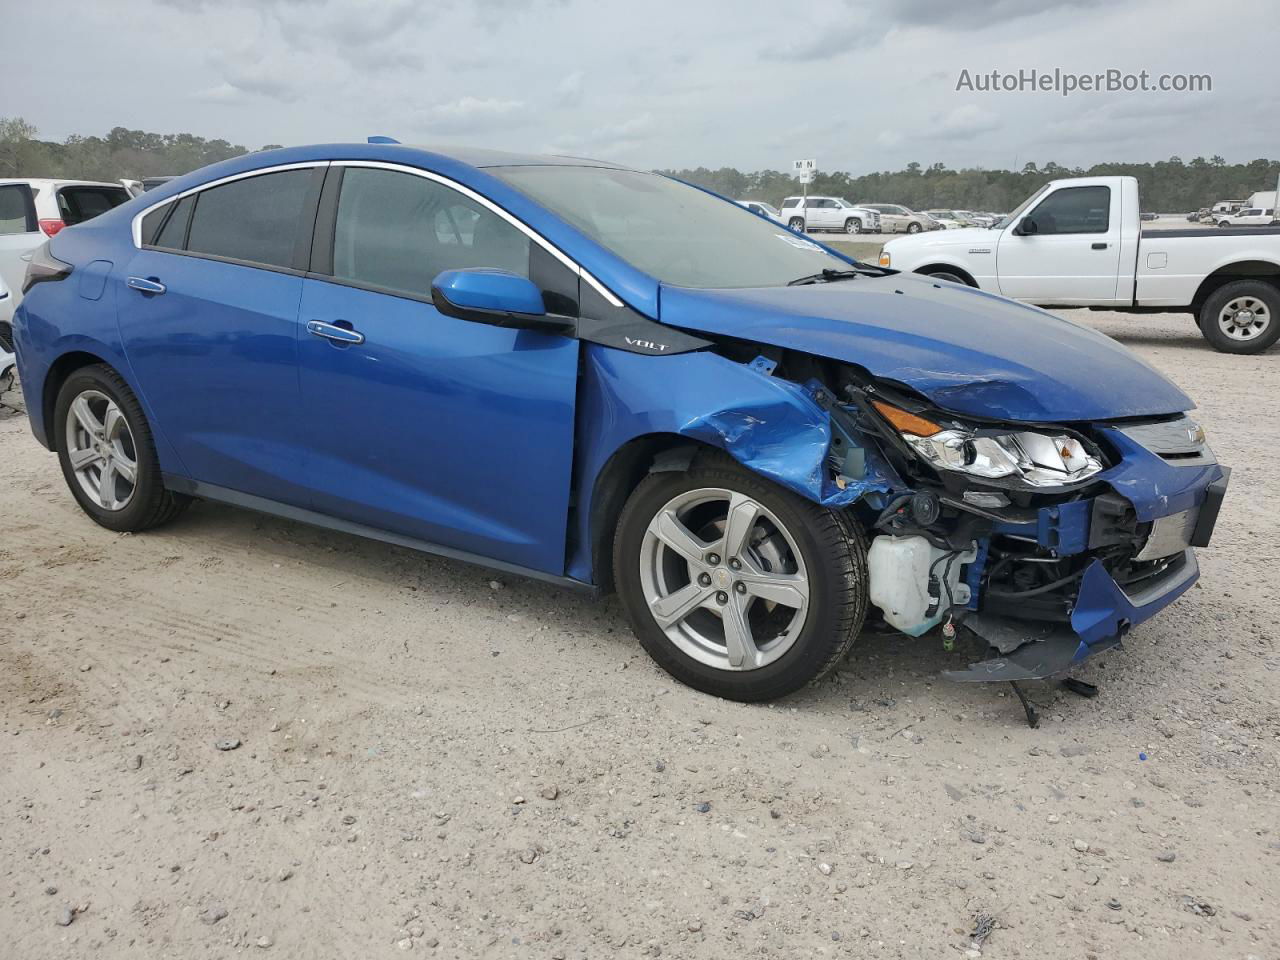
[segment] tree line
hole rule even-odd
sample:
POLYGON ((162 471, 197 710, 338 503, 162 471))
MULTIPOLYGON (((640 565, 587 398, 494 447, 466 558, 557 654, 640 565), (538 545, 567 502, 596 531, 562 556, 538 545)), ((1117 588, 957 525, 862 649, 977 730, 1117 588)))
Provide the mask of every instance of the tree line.
MULTIPOLYGON (((846 172, 818 173, 808 192, 842 197, 851 201, 900 203, 916 209, 940 208, 1007 212, 1050 179, 1079 176, 1132 175, 1140 181, 1143 211, 1162 212, 1191 211, 1223 199, 1246 199, 1254 192, 1275 189, 1280 161, 1261 159, 1231 165, 1218 155, 1209 158, 1197 157, 1187 162, 1176 156, 1153 163, 1104 163, 1085 168, 1027 162, 1021 170, 949 169, 942 163, 909 163, 905 169, 856 175, 846 172)), ((220 139, 209 140, 190 134, 161 134, 116 127, 103 137, 73 135, 60 142, 40 139, 36 128, 21 118, 0 118, 0 177, 43 177, 113 181, 119 179, 182 174, 208 164, 250 152, 245 146, 220 139)), ((790 173, 773 170, 743 172, 731 167, 715 168, 659 170, 736 199, 756 199, 779 205, 784 197, 800 193, 800 186, 790 173)))
MULTIPOLYGON (((846 172, 817 173, 807 192, 811 194, 835 196, 854 202, 900 203, 914 209, 950 209, 1008 212, 1048 181, 1067 177, 1132 175, 1139 180, 1143 212, 1190 212, 1223 199, 1246 199, 1255 192, 1275 189, 1280 162, 1264 159, 1230 165, 1221 157, 1197 157, 1186 163, 1178 156, 1153 163, 1100 163, 1087 168, 1028 162, 1018 171, 982 169, 950 169, 940 162, 926 167, 912 162, 903 170, 854 175, 846 172)), ((762 200, 778 206, 785 197, 801 193, 801 187, 790 173, 769 170, 745 173, 733 168, 701 168, 660 171, 733 198, 762 200)))

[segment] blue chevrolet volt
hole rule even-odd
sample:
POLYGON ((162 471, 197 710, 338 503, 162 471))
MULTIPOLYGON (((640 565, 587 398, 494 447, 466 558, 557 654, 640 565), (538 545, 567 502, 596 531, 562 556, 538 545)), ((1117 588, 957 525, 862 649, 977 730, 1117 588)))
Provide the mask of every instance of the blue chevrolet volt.
POLYGON ((247 155, 185 175, 53 238, 32 257, 14 327, 20 377, 35 438, 58 456, 69 491, 92 520, 114 531, 140 531, 174 520, 193 499, 219 501, 598 593, 615 589, 642 645, 664 669, 695 688, 740 701, 780 697, 829 672, 867 627, 966 640, 980 652, 953 679, 1016 681, 1062 675, 1168 605, 1198 578, 1194 547, 1207 545, 1227 483, 1183 392, 1126 349, 1095 331, 993 294, 856 262, 707 191, 664 176, 581 159, 371 143, 310 146, 247 155))

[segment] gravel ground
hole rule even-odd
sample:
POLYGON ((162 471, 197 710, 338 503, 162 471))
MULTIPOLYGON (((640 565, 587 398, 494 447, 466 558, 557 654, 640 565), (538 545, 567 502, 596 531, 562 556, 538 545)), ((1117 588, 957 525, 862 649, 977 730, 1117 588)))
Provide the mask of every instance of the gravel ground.
POLYGON ((1280 685, 1277 482, 1265 464, 1280 444, 1276 355, 1234 358, 1209 351, 1187 317, 1079 314, 1175 377, 1198 401, 1217 454, 1236 469, 1213 548, 1201 552, 1203 584, 1079 675, 1103 688, 1089 701, 1045 683, 1029 687, 1046 720, 1033 732, 1004 688, 951 685, 935 675, 954 661, 935 640, 865 636, 833 678, 780 704, 743 707, 679 687, 642 655, 614 601, 594 602, 530 582, 211 504, 198 505, 171 527, 142 536, 115 535, 88 522, 66 491, 55 460, 32 441, 21 409, 0 409, 0 416, 0 925, 0 954, 20 958, 205 958, 257 952, 292 957, 787 957, 952 957, 1073 957, 1280 957, 1280 817, 1277 808, 1280 685))

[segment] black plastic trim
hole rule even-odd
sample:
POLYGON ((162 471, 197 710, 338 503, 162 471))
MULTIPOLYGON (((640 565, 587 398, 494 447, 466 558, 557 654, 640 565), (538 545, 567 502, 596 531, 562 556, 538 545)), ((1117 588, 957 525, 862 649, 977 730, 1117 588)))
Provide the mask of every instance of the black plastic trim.
POLYGON ((1225 495, 1231 471, 1229 467, 1224 466, 1222 476, 1207 487, 1205 498, 1201 505, 1197 521, 1190 543, 1195 547, 1207 547, 1210 543, 1212 535, 1225 495))
POLYGON ((561 575, 552 574, 406 536, 390 531, 332 517, 302 508, 172 474, 163 474, 162 479, 166 489, 332 530, 456 560, 556 585, 594 596, 600 595, 599 588, 592 584, 561 575))

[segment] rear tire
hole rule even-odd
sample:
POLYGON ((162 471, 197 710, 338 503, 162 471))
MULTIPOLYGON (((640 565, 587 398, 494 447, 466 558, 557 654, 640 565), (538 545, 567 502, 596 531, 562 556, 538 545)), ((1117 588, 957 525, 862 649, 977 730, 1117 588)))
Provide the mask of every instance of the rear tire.
POLYGON ((151 430, 138 401, 128 384, 108 365, 96 365, 76 370, 63 384, 58 394, 51 430, 67 485, 84 512, 100 525, 117 532, 138 532, 166 523, 181 513, 189 504, 190 498, 165 489, 151 430))
POLYGON ((1199 324, 1202 334, 1213 348, 1221 352, 1245 355, 1261 353, 1273 345, 1280 336, 1280 288, 1268 282, 1253 280, 1242 280, 1226 284, 1211 294, 1200 309, 1199 324))
POLYGON ((788 224, 789 228, 794 231, 800 233, 804 233, 805 221, 801 218, 791 218, 788 224))
POLYGON ((620 516, 614 547, 614 575, 619 597, 639 641, 656 663, 681 682, 709 694, 744 702, 771 700, 793 692, 824 676, 844 657, 863 625, 868 605, 867 541, 863 530, 844 512, 825 509, 769 482, 722 455, 701 456, 687 472, 661 472, 648 475, 631 494, 620 516), (736 637, 746 637, 740 644, 730 642, 730 624, 736 637), (736 537, 728 516, 739 517, 736 537), (734 650, 747 652, 734 665, 734 650), (683 552, 671 547, 673 542, 685 545, 683 552))

